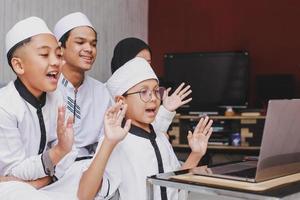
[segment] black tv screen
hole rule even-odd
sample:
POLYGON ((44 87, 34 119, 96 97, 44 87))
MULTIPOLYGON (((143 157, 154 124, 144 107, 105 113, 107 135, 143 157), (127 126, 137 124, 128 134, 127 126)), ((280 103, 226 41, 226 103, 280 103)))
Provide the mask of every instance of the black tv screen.
POLYGON ((164 59, 165 75, 162 79, 166 86, 170 86, 174 89, 182 82, 184 82, 191 85, 192 89, 192 96, 193 100, 186 106, 184 110, 191 111, 216 111, 223 106, 234 106, 239 107, 247 105, 248 78, 249 74, 249 57, 247 52, 198 52, 196 53, 171 53, 165 54, 164 59))

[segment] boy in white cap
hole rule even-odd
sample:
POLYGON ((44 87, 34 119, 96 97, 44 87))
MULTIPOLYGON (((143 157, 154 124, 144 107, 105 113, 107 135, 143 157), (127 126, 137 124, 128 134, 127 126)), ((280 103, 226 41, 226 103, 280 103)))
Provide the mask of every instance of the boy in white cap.
MULTIPOLYGON (((96 58, 97 52, 97 34, 93 26, 85 14, 80 12, 76 12, 67 15, 60 19, 56 24, 54 28, 54 33, 57 39, 61 44, 63 51, 63 56, 65 63, 62 68, 62 74, 58 84, 60 89, 64 95, 64 100, 67 105, 67 111, 74 116, 74 126, 75 144, 79 151, 79 156, 77 160, 91 158, 95 151, 99 139, 103 134, 103 123, 104 113, 111 104, 111 97, 104 84, 87 75, 85 72, 90 70, 96 58)), ((191 92, 188 87, 180 91, 182 87, 176 93, 166 98, 166 104, 170 109, 169 110, 162 106, 157 116, 156 124, 154 122, 154 129, 166 132, 175 115, 174 111, 180 106, 190 101, 191 99, 184 100, 178 97, 177 93, 184 93, 186 98, 191 92)))
POLYGON ((58 86, 63 94, 65 103, 67 104, 67 112, 74 116, 74 127, 75 145, 79 151, 79 156, 76 160, 81 160, 91 158, 97 146, 97 143, 103 131, 103 121, 105 112, 111 104, 111 98, 104 84, 94 79, 85 73, 86 71, 90 70, 96 58, 97 51, 96 47, 97 41, 97 34, 93 26, 87 17, 83 14, 79 12, 75 12, 67 15, 62 18, 57 22, 53 31, 57 39, 61 44, 63 52, 63 58, 65 63, 62 67, 62 74, 59 80, 58 86))
MULTIPOLYGON (((107 82, 107 86, 110 93, 118 103, 123 102, 127 108, 124 119, 131 120, 131 127, 129 130, 129 134, 125 137, 128 127, 128 121, 123 129, 116 125, 120 129, 114 132, 118 137, 116 141, 126 138, 117 145, 109 143, 105 138, 103 142, 99 147, 99 152, 97 152, 91 164, 83 174, 80 183, 78 194, 79 199, 97 199, 109 199, 116 190, 119 190, 121 200, 137 199, 142 200, 146 200, 146 177, 154 174, 195 167, 206 152, 208 140, 212 132, 212 121, 207 118, 200 120, 195 129, 193 135, 190 131, 187 138, 192 151, 185 163, 181 167, 178 161, 170 143, 162 132, 156 132, 151 124, 156 116, 162 97, 157 78, 148 62, 142 58, 136 57, 125 64, 116 71, 107 82), (105 151, 109 153, 112 152, 103 176, 103 156, 104 148, 111 149, 105 151)), ((155 187, 154 199, 161 199, 165 200, 178 199, 178 194, 176 190, 163 187, 155 187)))
MULTIPOLYGON (((0 183, 0 193, 2 198, 5 193, 5 199, 14 198, 9 195, 18 195, 18 191, 11 190, 11 192, 6 190, 8 184, 10 189, 14 184, 17 188, 31 188, 27 183, 37 188, 40 188, 50 183, 55 179, 61 177, 70 164, 74 162, 76 155, 69 154, 72 148, 73 142, 73 118, 69 117, 65 123, 65 110, 60 93, 55 92, 57 85, 60 72, 61 62, 61 50, 54 36, 42 19, 35 17, 30 17, 16 23, 6 34, 6 51, 9 64, 17 76, 16 80, 11 82, 0 90, 0 176, 11 176, 13 180, 26 182, 7 182, 5 181, 0 183), (53 140, 57 143, 52 144, 53 140)), ((40 192, 37 192, 39 197, 35 198, 34 187, 29 192, 31 196, 24 196, 24 193, 20 193, 23 197, 33 199, 45 199, 40 192)))

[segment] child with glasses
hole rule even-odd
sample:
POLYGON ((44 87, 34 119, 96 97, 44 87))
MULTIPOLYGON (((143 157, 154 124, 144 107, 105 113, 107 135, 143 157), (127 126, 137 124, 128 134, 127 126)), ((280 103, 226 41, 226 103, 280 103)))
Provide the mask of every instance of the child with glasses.
MULTIPOLYGON (((175 114, 176 109, 190 102, 193 98, 187 98, 192 92, 190 85, 186 85, 185 83, 181 83, 175 91, 175 92, 171 93, 171 88, 166 89, 162 99, 162 105, 157 113, 156 117, 152 124, 156 132, 164 132, 167 138, 170 136, 167 133, 169 126, 172 121, 175 114)), ((130 60, 136 57, 144 58, 151 65, 152 56, 152 52, 150 46, 142 40, 138 38, 133 37, 129 37, 121 40, 117 44, 114 49, 112 58, 111 63, 111 72, 113 73, 130 60)))
MULTIPOLYGON (((118 105, 122 105, 120 111, 114 113, 106 116, 116 120, 105 120, 105 136, 102 143, 99 143, 98 150, 90 165, 83 174, 81 178, 78 193, 79 199, 109 199, 118 189, 121 200, 127 200, 136 199, 143 200, 147 198, 146 189, 146 178, 149 176, 170 171, 196 167, 198 163, 206 151, 208 140, 212 132, 212 121, 207 117, 199 121, 193 133, 188 132, 188 141, 192 151, 185 163, 181 167, 171 145, 163 133, 155 132, 151 124, 155 118, 161 102, 162 96, 161 94, 162 90, 159 86, 157 77, 148 62, 142 58, 136 57, 125 64, 115 72, 107 82, 107 86, 109 91, 114 98, 118 105), (109 154, 110 156, 106 167, 104 171, 103 159, 108 159, 109 154), (123 115, 127 121, 123 120, 124 128, 120 127, 123 115)), ((165 200, 178 199, 178 194, 177 190, 163 187, 154 187, 154 199, 161 199, 165 200)))

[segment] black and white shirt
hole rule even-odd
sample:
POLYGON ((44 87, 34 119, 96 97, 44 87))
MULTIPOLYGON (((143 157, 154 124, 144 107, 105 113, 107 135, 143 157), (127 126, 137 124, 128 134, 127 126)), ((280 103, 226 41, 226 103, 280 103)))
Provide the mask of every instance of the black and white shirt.
MULTIPOLYGON (((152 128, 150 133, 148 133, 142 129, 132 125, 130 131, 124 140, 117 145, 112 154, 106 167, 103 180, 102 188, 95 199, 108 199, 113 195, 116 190, 119 190, 121 200, 129 200, 134 199, 145 200, 147 199, 146 188, 146 179, 147 177, 155 174, 177 170, 180 168, 179 162, 173 150, 171 145, 163 133, 156 134, 152 128)), ((154 187, 154 199, 166 199, 171 200, 178 199, 178 195, 177 190, 158 187, 154 187)))
MULTIPOLYGON (((1 176, 8 175, 18 177, 24 180, 34 180, 49 175, 42 160, 42 156, 57 138, 56 131, 58 105, 61 106, 63 102, 60 93, 56 91, 48 93, 44 93, 40 101, 35 98, 26 88, 18 78, 17 80, 0 89, 0 174, 1 176)), ((67 157, 57 164, 56 169, 60 173, 59 177, 63 175, 64 172, 74 160, 76 156, 75 156, 68 161, 67 157), (64 165, 66 160, 68 164, 64 165)))
POLYGON ((103 134, 103 124, 104 114, 109 107, 112 103, 109 92, 107 90, 104 84, 98 81, 87 75, 86 75, 84 80, 81 86, 77 89, 61 74, 58 86, 60 90, 63 95, 64 101, 66 105, 67 111, 69 115, 73 115, 74 119, 74 123, 75 145, 79 152, 79 157, 93 155, 96 149, 98 140, 103 134))

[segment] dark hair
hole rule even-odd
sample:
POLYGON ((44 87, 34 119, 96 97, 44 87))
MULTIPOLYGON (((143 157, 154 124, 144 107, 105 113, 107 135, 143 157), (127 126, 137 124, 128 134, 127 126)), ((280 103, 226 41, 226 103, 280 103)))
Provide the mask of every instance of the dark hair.
POLYGON ((143 40, 136 38, 130 37, 132 38, 126 38, 122 40, 115 46, 113 54, 113 57, 111 61, 111 72, 113 73, 123 65, 127 62, 135 57, 141 51, 145 49, 147 49, 150 53, 151 55, 151 50, 148 44, 146 44, 143 40))
MULTIPOLYGON (((70 35, 70 33, 74 28, 70 30, 63 34, 63 35, 59 40, 60 43, 61 41, 61 47, 65 48, 66 46, 66 42, 68 39, 70 35)), ((92 29, 95 33, 96 39, 97 37, 97 33, 92 27, 88 26, 88 27, 92 29)), ((76 26, 75 28, 77 28, 76 26)))
POLYGON ((16 50, 22 46, 30 42, 31 41, 31 37, 28 38, 23 40, 14 45, 8 52, 7 55, 8 64, 12 67, 11 59, 12 59, 16 50))
POLYGON ((61 41, 61 46, 65 48, 66 46, 66 42, 69 37, 70 33, 72 29, 68 31, 64 34, 63 35, 59 40, 60 43, 61 41))

